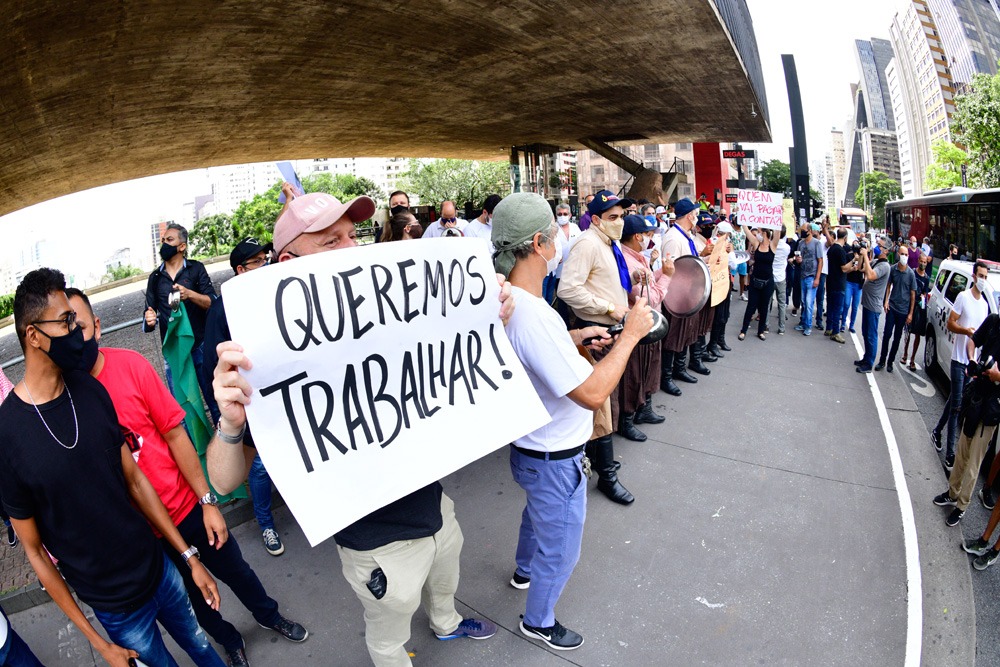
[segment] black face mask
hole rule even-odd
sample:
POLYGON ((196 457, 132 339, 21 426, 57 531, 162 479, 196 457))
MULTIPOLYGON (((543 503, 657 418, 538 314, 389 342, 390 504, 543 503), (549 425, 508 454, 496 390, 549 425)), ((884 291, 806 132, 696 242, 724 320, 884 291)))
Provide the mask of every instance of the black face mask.
POLYGON ((168 244, 164 242, 161 245, 159 251, 159 255, 164 262, 168 261, 177 254, 178 250, 177 246, 173 246, 168 244))
POLYGON ((81 364, 81 369, 89 373, 96 363, 98 357, 99 349, 98 343, 96 337, 92 337, 91 339, 84 342, 81 364))
POLYGON ((390 212, 394 216, 400 213, 406 212, 409 210, 408 206, 399 205, 391 207, 390 212))
MULTIPOLYGON (((85 342, 82 329, 77 327, 70 333, 62 336, 54 337, 50 336, 40 329, 36 329, 50 339, 50 348, 47 353, 51 360, 64 372, 79 370, 89 371, 93 363, 85 368, 84 359, 85 342)), ((96 343, 95 341, 94 354, 94 361, 96 361, 96 343)))

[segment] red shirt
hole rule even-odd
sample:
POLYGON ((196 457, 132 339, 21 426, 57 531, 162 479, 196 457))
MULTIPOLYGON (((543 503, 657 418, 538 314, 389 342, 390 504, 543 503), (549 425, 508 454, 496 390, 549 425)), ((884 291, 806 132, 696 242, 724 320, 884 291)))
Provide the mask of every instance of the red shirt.
POLYGON ((125 440, 140 469, 147 477, 166 508, 174 524, 178 525, 198 503, 198 499, 181 472, 163 435, 183 422, 185 414, 149 362, 141 355, 131 350, 110 348, 100 348, 106 361, 97 378, 111 396, 125 440))

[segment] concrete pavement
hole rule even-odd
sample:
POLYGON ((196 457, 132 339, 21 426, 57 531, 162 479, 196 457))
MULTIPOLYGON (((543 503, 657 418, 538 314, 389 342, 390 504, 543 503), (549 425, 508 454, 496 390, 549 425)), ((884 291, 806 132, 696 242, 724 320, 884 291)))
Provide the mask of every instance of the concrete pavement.
MULTIPOLYGON (((616 440, 622 480, 638 498, 632 507, 615 506, 591 488, 582 558, 556 611, 560 621, 585 635, 586 644, 577 651, 556 654, 521 636, 516 627, 525 596, 508 585, 524 492, 511 480, 504 448, 443 480, 446 492, 454 498, 465 537, 458 601, 461 614, 488 616, 503 628, 489 641, 436 641, 421 610, 415 615, 410 647, 416 665, 902 664, 907 636, 907 589, 900 513, 884 437, 866 378, 854 372, 855 351, 815 334, 809 339, 795 333, 735 341, 744 304, 735 301, 729 336, 733 351, 711 367, 713 375, 683 389, 680 399, 657 393, 653 403, 669 418, 664 425, 641 427, 651 438, 643 444, 616 440)), ((247 557, 287 615, 304 623, 313 635, 304 645, 291 645, 259 627, 226 589, 223 594, 223 613, 245 633, 251 660, 258 664, 282 661, 313 665, 367 665, 361 607, 343 579, 332 540, 311 549, 285 509, 277 513, 287 553, 276 559, 265 554, 253 521, 233 529, 247 557)), ((905 386, 894 377, 878 376, 910 487, 919 536, 924 602, 924 664, 969 665, 974 657, 975 615, 967 562, 929 500, 942 484, 924 428, 905 386)), ((13 624, 47 665, 94 665, 85 641, 51 603, 12 615, 13 624)))

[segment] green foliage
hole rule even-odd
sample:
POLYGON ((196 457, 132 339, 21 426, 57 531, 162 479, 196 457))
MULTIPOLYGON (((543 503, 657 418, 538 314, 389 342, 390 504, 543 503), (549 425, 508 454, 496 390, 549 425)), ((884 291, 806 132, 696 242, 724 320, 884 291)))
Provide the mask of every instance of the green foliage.
POLYGON ((237 242, 230 216, 223 214, 215 214, 204 218, 198 221, 189 233, 190 257, 214 257, 228 252, 237 242))
POLYGON ((825 203, 825 195, 822 193, 811 187, 810 188, 809 192, 811 198, 821 203, 825 203))
POLYGON ((303 179, 303 186, 306 193, 323 192, 330 194, 338 198, 342 202, 365 194, 379 203, 386 201, 386 194, 370 179, 363 177, 358 177, 348 174, 317 173, 303 179))
POLYGON ((125 279, 144 273, 142 269, 131 265, 119 265, 110 269, 101 279, 101 283, 103 284, 125 279))
POLYGON ((436 206, 447 199, 453 201, 460 210, 466 202, 472 202, 478 207, 489 194, 504 196, 510 192, 509 164, 503 162, 477 161, 450 159, 440 159, 425 161, 413 159, 400 184, 402 189, 418 197, 421 203, 436 206))
POLYGON ((887 201, 901 199, 903 195, 900 184, 882 172, 875 171, 863 173, 860 179, 858 188, 855 194, 855 201, 862 205, 858 207, 863 207, 866 200, 872 213, 873 224, 877 228, 884 228, 884 208, 887 201))
POLYGON ((968 171, 968 186, 979 189, 1000 187, 1000 75, 977 74, 972 80, 970 93, 958 96, 955 101, 956 110, 953 116, 951 126, 955 134, 956 142, 967 147, 970 159, 968 171))
POLYGON ((757 175, 758 183, 758 188, 762 191, 777 193, 781 193, 787 198, 792 196, 791 177, 789 164, 775 159, 766 161, 763 163, 757 175))
POLYGON ((0 295, 0 318, 7 317, 13 314, 14 294, 8 294, 4 295, 0 295))
POLYGON ((967 153, 953 143, 943 140, 937 140, 932 146, 934 161, 927 167, 925 179, 925 190, 936 190, 959 186, 961 185, 961 166, 969 164, 969 157, 967 153))

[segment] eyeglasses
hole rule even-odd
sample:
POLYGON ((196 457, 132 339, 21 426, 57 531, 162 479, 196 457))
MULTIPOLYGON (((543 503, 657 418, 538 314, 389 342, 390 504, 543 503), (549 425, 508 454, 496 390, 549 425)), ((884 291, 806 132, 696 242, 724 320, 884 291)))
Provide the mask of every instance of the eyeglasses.
POLYGON ((72 332, 77 326, 77 313, 72 311, 58 319, 46 320, 39 320, 30 323, 36 326, 40 324, 45 324, 49 323, 65 325, 68 332, 72 332))
POLYGON ((247 269, 253 269, 258 268, 262 266, 266 266, 269 261, 267 257, 262 257, 260 258, 252 259, 245 262, 240 265, 247 269))

